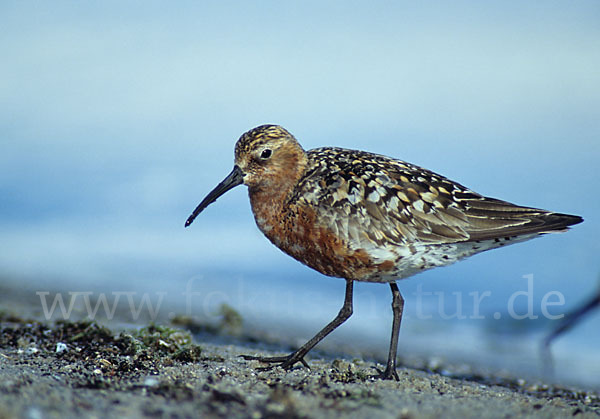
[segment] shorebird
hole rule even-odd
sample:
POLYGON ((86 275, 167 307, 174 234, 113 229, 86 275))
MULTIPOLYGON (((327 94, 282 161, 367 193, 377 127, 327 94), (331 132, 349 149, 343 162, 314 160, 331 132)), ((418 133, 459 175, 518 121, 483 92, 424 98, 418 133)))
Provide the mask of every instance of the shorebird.
POLYGON ((257 226, 274 245, 297 260, 325 275, 346 279, 344 303, 337 316, 302 347, 286 356, 269 357, 249 356, 244 357, 289 369, 299 362, 308 368, 304 356, 319 342, 352 315, 353 281, 388 283, 392 293, 393 322, 387 364, 380 378, 398 380, 395 362, 404 301, 395 281, 435 267, 445 266, 477 253, 530 239, 545 233, 566 231, 569 226, 584 221, 581 217, 521 206, 481 195, 436 173, 403 161, 372 153, 333 147, 318 148, 305 151, 291 133, 278 125, 262 125, 242 134, 235 146, 235 162, 232 172, 205 197, 185 222, 186 228, 210 204, 227 191, 242 183, 248 187, 251 205, 257 226))

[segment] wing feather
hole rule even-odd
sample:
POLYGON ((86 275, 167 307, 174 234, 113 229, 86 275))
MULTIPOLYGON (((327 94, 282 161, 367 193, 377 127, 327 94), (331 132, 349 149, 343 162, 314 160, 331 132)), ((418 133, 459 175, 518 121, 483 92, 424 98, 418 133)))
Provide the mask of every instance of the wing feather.
POLYGON ((567 230, 568 226, 583 221, 580 217, 520 206, 501 200, 485 197, 440 175, 409 163, 370 153, 336 148, 322 148, 308 151, 309 165, 306 175, 290 199, 304 200, 308 204, 318 208, 319 222, 329 227, 354 247, 421 244, 440 244, 487 240, 567 230))

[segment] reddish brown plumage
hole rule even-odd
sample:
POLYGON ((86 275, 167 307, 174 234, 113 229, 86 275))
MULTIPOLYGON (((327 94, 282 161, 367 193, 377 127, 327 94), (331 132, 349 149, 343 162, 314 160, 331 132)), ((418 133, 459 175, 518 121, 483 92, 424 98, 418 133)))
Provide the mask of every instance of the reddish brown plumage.
POLYGON ((531 238, 542 233, 564 230, 568 225, 578 222, 580 218, 512 204, 480 195, 459 184, 427 170, 405 162, 366 152, 333 148, 324 148, 305 151, 290 133, 278 126, 261 126, 244 134, 236 144, 236 164, 244 174, 244 183, 249 186, 250 200, 258 227, 279 248, 296 259, 326 275, 364 281, 392 281, 432 267, 446 265, 478 252, 531 238), (265 159, 260 154, 269 149, 269 157, 265 159))
POLYGON ((580 217, 520 206, 480 195, 459 184, 433 172, 400 160, 366 152, 336 148, 323 148, 305 151, 291 134, 280 126, 264 125, 247 132, 236 142, 234 171, 200 203, 186 223, 186 227, 208 205, 229 189, 242 183, 248 186, 251 205, 258 227, 276 246, 299 261, 328 276, 340 277, 347 280, 345 304, 337 317, 309 342, 287 357, 256 358, 268 362, 281 362, 283 367, 290 367, 297 362, 304 362, 303 357, 314 345, 350 316, 352 309, 352 281, 390 282, 393 298, 394 323, 389 355, 384 378, 396 378, 395 358, 403 301, 394 281, 434 267, 447 265, 479 252, 530 239, 545 233, 564 231, 571 225, 582 222, 580 217))

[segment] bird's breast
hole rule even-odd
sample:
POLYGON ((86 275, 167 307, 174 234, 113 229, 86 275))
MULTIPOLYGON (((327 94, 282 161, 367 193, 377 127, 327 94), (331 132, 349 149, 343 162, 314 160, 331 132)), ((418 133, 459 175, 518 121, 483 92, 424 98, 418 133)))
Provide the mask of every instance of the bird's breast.
POLYGON ((325 275, 330 276, 358 280, 369 280, 374 274, 393 270, 395 264, 391 262, 377 262, 363 249, 352 249, 346 240, 333 232, 323 221, 319 216, 318 210, 308 205, 302 205, 295 203, 286 205, 284 200, 262 197, 258 194, 249 193, 253 212, 258 227, 269 240, 280 249, 297 260, 325 275))

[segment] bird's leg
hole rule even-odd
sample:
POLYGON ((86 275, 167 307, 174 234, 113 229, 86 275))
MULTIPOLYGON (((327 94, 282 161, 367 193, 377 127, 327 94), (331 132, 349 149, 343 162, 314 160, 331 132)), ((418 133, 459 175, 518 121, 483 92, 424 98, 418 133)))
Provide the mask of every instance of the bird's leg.
POLYGON ((310 368, 303 357, 324 338, 344 322, 352 315, 353 309, 353 280, 346 280, 346 287, 344 303, 337 316, 311 339, 296 351, 286 356, 266 357, 242 355, 245 360, 256 360, 267 363, 278 363, 283 369, 290 369, 298 362, 302 363, 305 367, 310 368))
POLYGON ((575 325, 592 310, 600 307, 600 289, 598 289, 596 295, 585 303, 569 313, 565 315, 558 327, 545 337, 541 344, 540 353, 545 374, 551 376, 553 375, 553 361, 550 349, 551 342, 575 325))
POLYGON ((392 302, 393 319, 391 340, 386 368, 381 377, 383 379, 394 379, 399 382, 399 377, 396 370, 396 358, 399 334, 404 304, 404 300, 395 282, 390 283, 393 298, 392 302))

